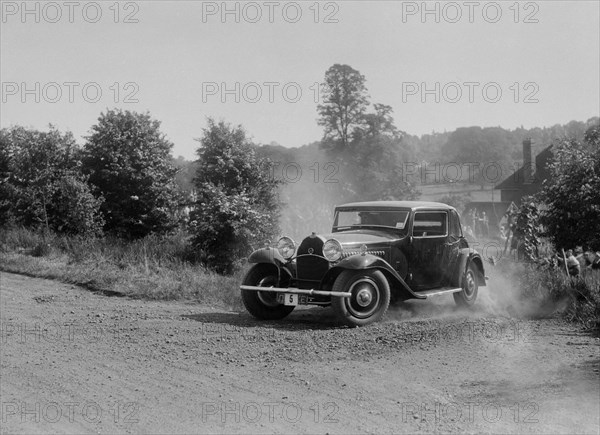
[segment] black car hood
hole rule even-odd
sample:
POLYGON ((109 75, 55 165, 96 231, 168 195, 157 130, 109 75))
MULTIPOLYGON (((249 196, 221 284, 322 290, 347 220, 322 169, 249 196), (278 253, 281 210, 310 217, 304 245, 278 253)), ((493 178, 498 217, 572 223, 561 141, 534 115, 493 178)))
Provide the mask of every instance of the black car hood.
POLYGON ((365 229, 361 229, 359 230, 350 230, 321 235, 325 240, 333 238, 339 241, 344 246, 366 244, 383 244, 398 240, 407 236, 384 231, 365 229))

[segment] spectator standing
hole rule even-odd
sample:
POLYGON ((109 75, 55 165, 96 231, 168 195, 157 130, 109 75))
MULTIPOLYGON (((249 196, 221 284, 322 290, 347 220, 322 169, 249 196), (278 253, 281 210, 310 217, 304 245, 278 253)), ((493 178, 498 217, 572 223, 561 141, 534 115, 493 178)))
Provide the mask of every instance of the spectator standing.
MULTIPOLYGON (((573 251, 570 249, 567 250, 565 255, 566 257, 566 263, 568 272, 570 276, 578 276, 580 272, 581 268, 580 264, 576 257, 573 255, 573 251)), ((564 264, 564 259, 557 253, 557 259, 560 264, 564 264)))

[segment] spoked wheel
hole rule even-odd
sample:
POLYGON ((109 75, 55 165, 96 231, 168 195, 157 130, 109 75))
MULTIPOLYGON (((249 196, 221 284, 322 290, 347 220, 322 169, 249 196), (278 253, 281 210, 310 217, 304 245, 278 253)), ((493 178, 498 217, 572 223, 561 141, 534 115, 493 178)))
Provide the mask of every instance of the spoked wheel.
POLYGON ((334 284, 333 289, 334 292, 348 292, 352 295, 348 298, 340 297, 332 297, 332 306, 336 314, 340 320, 351 327, 362 326, 379 321, 385 314, 389 306, 390 298, 390 289, 387 280, 381 271, 375 270, 369 270, 357 271, 345 270, 339 275, 334 284))
MULTIPOLYGON (((295 306, 285 306, 277 302, 277 293, 273 292, 246 290, 241 290, 242 301, 245 307, 250 314, 256 318, 263 320, 276 320, 284 318, 292 312, 295 306)), ((264 287, 278 286, 278 279, 276 271, 272 266, 258 264, 250 269, 243 281, 244 285, 264 287)))
POLYGON ((468 307, 472 306, 475 302, 478 293, 477 272, 475 267, 473 264, 469 264, 469 265, 463 279, 463 287, 462 291, 453 294, 455 302, 458 306, 468 307))

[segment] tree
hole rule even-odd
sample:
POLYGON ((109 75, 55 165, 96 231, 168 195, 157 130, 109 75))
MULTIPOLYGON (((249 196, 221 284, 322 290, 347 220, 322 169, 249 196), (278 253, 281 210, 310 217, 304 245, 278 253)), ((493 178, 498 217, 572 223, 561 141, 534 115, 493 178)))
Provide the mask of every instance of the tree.
POLYGON ((89 176, 89 181, 96 189, 96 194, 105 197, 101 209, 106 222, 105 230, 126 238, 138 238, 153 233, 165 233, 177 226, 176 211, 178 207, 175 178, 176 170, 173 165, 171 153, 172 145, 160 130, 160 122, 151 118, 148 113, 143 114, 119 110, 109 110, 98 117, 98 123, 92 127, 92 133, 87 139, 83 152, 83 172, 89 176))
POLYGON ((366 137, 389 136, 393 138, 399 138, 404 135, 396 128, 392 114, 393 110, 391 106, 377 103, 374 105, 375 113, 369 113, 364 115, 363 118, 364 126, 355 128, 353 135, 354 140, 366 137))
POLYGON ((191 214, 192 245, 206 265, 220 273, 230 274, 250 252, 278 234, 279 204, 277 198, 277 186, 281 183, 268 175, 268 160, 258 158, 252 145, 247 139, 245 132, 241 126, 234 127, 222 121, 218 123, 209 118, 207 127, 200 141, 202 146, 197 150, 198 158, 198 170, 195 182, 198 198, 195 210, 191 214))
POLYGON ((549 235, 557 247, 572 248, 576 246, 590 247, 595 250, 600 250, 600 124, 586 130, 583 143, 572 139, 563 140, 553 147, 553 161, 549 164, 550 176, 546 181, 539 198, 546 203, 547 209, 543 212, 542 221, 547 229, 549 235))
POLYGON ((419 195, 405 171, 405 163, 411 161, 414 157, 409 147, 403 142, 402 134, 394 124, 391 107, 383 104, 375 104, 375 113, 365 115, 365 128, 356 128, 353 139, 346 149, 342 150, 337 153, 344 167, 344 187, 346 188, 347 200, 391 200, 416 199, 419 195))
POLYGON ((503 174, 509 173, 509 158, 511 146, 511 139, 508 131, 498 127, 489 128, 473 127, 457 128, 451 133, 442 149, 442 155, 447 156, 445 161, 437 162, 441 164, 453 162, 460 166, 464 181, 481 184, 483 187, 485 183, 495 184, 503 180, 503 174))
POLYGON ((348 152, 341 157, 344 170, 342 176, 347 191, 345 199, 349 201, 376 200, 414 200, 420 195, 415 189, 412 177, 408 177, 405 168, 405 162, 410 161, 410 152, 404 147, 401 139, 397 139, 384 135, 363 138, 359 141, 353 141, 348 152))
POLYGON ((46 231, 51 230, 76 234, 98 234, 102 221, 99 212, 99 202, 93 198, 85 178, 80 171, 79 150, 71 133, 62 134, 51 125, 49 132, 43 132, 18 126, 0 131, 2 185, 0 189, 4 198, 2 204, 4 224, 9 218, 16 223, 30 227, 42 226, 46 231))
POLYGON ((367 91, 365 84, 365 77, 348 65, 335 64, 326 71, 324 89, 322 89, 323 104, 319 104, 317 108, 320 117, 317 123, 325 128, 324 140, 336 142, 338 147, 346 148, 349 142, 349 135, 352 127, 359 127, 364 125, 364 116, 367 106, 369 105, 367 91))

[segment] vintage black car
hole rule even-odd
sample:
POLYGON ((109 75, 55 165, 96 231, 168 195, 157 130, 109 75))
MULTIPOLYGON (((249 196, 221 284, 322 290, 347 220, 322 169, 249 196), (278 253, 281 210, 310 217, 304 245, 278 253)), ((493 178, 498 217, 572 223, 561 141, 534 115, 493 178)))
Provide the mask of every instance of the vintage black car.
POLYGON ((256 318, 271 320, 285 318, 297 305, 311 305, 332 306, 341 321, 351 326, 360 326, 379 321, 386 312, 391 300, 424 299, 436 295, 452 293, 456 304, 469 307, 475 302, 479 286, 485 286, 484 266, 480 255, 469 246, 463 235, 458 213, 453 207, 442 203, 407 201, 377 201, 345 204, 336 207, 331 235, 312 233, 297 246, 290 237, 282 237, 275 248, 266 247, 252 253, 248 261, 254 264, 245 277, 240 289, 245 308, 256 318))

